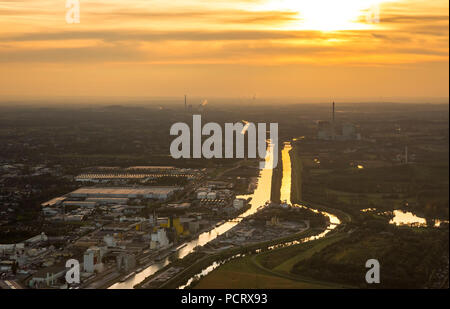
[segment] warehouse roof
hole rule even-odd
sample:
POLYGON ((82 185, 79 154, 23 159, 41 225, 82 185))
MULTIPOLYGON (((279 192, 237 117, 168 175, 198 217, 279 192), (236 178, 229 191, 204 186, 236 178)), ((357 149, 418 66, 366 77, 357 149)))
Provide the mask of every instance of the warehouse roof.
POLYGON ((72 192, 71 194, 117 194, 130 195, 134 194, 136 195, 159 194, 167 194, 179 189, 179 187, 139 187, 135 188, 131 187, 83 187, 72 192))

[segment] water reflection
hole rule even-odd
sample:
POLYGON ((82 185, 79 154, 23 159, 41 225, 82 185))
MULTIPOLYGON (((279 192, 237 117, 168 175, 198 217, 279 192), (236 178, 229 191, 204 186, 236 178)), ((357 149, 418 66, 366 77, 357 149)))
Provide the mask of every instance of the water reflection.
POLYGON ((236 258, 243 257, 245 257, 245 254, 238 254, 222 261, 216 261, 212 264, 206 268, 204 269, 198 274, 190 278, 185 285, 180 286, 178 289, 184 289, 189 286, 196 280, 198 280, 205 276, 220 266, 236 258))
POLYGON ((291 192, 291 174, 292 176, 291 165, 290 152, 292 149, 292 147, 290 143, 285 143, 284 147, 282 151, 282 159, 283 173, 281 186, 280 193, 280 200, 287 203, 287 204, 291 204, 291 198, 290 200, 291 192))
MULTIPOLYGON (((254 253, 259 253, 265 250, 272 250, 281 248, 300 244, 319 239, 324 237, 339 225, 341 222, 337 217, 331 214, 314 209, 309 208, 305 206, 299 205, 292 205, 298 207, 303 207, 307 208, 312 211, 320 213, 329 218, 330 224, 326 230, 319 234, 297 240, 285 242, 259 249, 253 250, 254 253)), ((179 289, 184 289, 190 286, 194 281, 198 280, 207 275, 220 266, 230 261, 240 257, 245 257, 245 254, 238 254, 236 255, 221 261, 216 261, 212 264, 204 269, 199 273, 190 278, 187 283, 179 287, 179 289)))
POLYGON ((394 217, 390 220, 389 224, 394 224, 398 226, 404 225, 413 226, 430 226, 439 227, 443 223, 447 223, 448 225, 448 221, 433 219, 427 221, 427 219, 420 217, 410 212, 399 210, 394 210, 393 213, 394 217))
POLYGON ((394 216, 391 220, 390 222, 391 224, 400 225, 413 225, 426 226, 426 219, 417 216, 410 212, 406 212, 399 210, 394 210, 394 213, 393 211, 394 216))
MULTIPOLYGON (((256 253, 262 252, 263 249, 270 250, 296 245, 325 237, 329 233, 338 226, 342 222, 335 215, 299 204, 294 204, 290 206, 296 207, 305 208, 317 213, 320 213, 329 219, 329 224, 326 230, 319 234, 297 240, 285 242, 259 249, 253 251, 256 253)), ((282 200, 286 200, 290 205, 291 183, 292 174, 291 169, 291 161, 289 153, 292 149, 291 143, 285 143, 282 153, 283 169, 283 173, 282 184, 280 190, 282 200)), ((193 282, 205 276, 220 266, 233 259, 245 256, 245 255, 238 254, 222 261, 217 261, 205 268, 199 273, 190 278, 187 283, 179 287, 179 289, 183 289, 189 286, 193 282)))
POLYGON ((376 213, 379 215, 391 215, 393 216, 389 223, 399 226, 408 226, 427 227, 425 226, 432 227, 439 227, 443 224, 447 224, 450 222, 447 220, 441 220, 434 218, 424 218, 417 215, 412 212, 402 210, 398 210, 390 211, 380 212, 375 208, 368 208, 366 209, 362 209, 359 211, 367 213, 376 213))

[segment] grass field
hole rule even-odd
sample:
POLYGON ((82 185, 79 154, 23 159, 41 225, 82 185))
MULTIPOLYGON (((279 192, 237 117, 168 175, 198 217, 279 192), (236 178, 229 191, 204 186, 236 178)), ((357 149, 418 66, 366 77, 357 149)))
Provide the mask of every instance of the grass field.
POLYGON ((302 176, 303 166, 302 161, 299 155, 298 156, 297 148, 295 147, 291 150, 290 154, 292 165, 292 182, 291 195, 291 199, 293 203, 298 203, 302 202, 303 197, 302 194, 302 176))
POLYGON ((318 240, 311 244, 309 248, 304 249, 297 254, 291 258, 287 259, 274 268, 274 270, 283 273, 291 273, 292 267, 301 261, 309 258, 315 253, 320 251, 329 245, 338 241, 344 238, 345 236, 341 234, 329 237, 318 240))
POLYGON ((320 284, 308 282, 297 281, 275 275, 265 271, 255 265, 251 256, 239 259, 230 262, 217 269, 202 279, 195 287, 195 289, 271 289, 321 289, 328 287, 320 284))
MULTIPOLYGON (((302 261, 310 258, 316 253, 333 244, 345 238, 348 234, 338 233, 321 239, 297 245, 264 252, 254 255, 236 259, 225 264, 213 271, 198 282, 194 288, 199 289, 224 289, 228 288, 241 289, 314 289, 341 288, 344 285, 320 281, 292 273, 292 269, 302 261)), ((302 172, 303 166, 302 161, 295 148, 290 153, 292 164, 292 187, 291 195, 293 203, 302 201, 302 172)), ((343 221, 351 221, 351 217, 349 219, 343 221)))
POLYGON ((318 240, 312 242, 265 252, 255 255, 237 259, 227 263, 212 272, 202 279, 195 287, 197 289, 221 289, 230 288, 243 289, 247 288, 254 289, 316 289, 339 288, 344 287, 338 284, 319 281, 314 279, 300 276, 291 273, 292 268, 301 261, 309 258, 326 247, 344 238, 345 234, 336 234, 336 235, 318 240))

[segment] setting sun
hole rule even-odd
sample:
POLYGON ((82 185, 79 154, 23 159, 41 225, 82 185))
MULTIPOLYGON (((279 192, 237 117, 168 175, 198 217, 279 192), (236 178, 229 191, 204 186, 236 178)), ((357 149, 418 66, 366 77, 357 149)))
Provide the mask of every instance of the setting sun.
POLYGON ((383 0, 344 0, 340 1, 332 0, 301 1, 295 0, 271 0, 262 7, 266 10, 268 9, 284 11, 289 11, 298 13, 298 20, 289 24, 288 28, 307 30, 329 31, 348 30, 357 30, 371 28, 366 23, 366 15, 375 20, 380 11, 378 6, 383 0))

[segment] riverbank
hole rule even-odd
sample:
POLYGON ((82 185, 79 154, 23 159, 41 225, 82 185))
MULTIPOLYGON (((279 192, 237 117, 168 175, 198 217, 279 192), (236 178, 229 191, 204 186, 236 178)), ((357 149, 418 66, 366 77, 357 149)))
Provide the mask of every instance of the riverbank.
MULTIPOLYGON (((273 170, 272 180, 271 191, 271 196, 270 200, 275 203, 279 203, 281 202, 280 197, 281 196, 280 191, 282 182, 283 172, 282 164, 278 164, 276 168, 274 169, 273 170)), ((281 158, 281 150, 279 153, 279 158, 281 158)))
MULTIPOLYGON (((165 266, 158 269, 133 287, 138 288, 170 288, 187 287, 191 285, 200 278, 221 265, 235 258, 241 257, 249 254, 260 253, 266 250, 272 250, 292 246, 322 238, 329 234, 343 221, 347 222, 351 220, 349 216, 341 212, 336 216, 322 210, 328 210, 325 206, 315 209, 311 207, 312 212, 320 213, 328 218, 330 225, 326 228, 316 230, 310 229, 284 237, 271 240, 222 250, 218 253, 207 253, 200 248, 205 244, 209 243, 210 240, 202 244, 198 244, 200 249, 196 251, 192 251, 183 256, 179 260, 168 262, 165 266), (158 283, 157 277, 168 279, 158 283), (342 217, 341 221, 338 217, 342 217)), ((286 179, 281 179, 280 187, 284 183, 287 188, 284 188, 284 195, 288 194, 287 199, 291 190, 298 190, 301 177, 301 170, 299 167, 298 161, 294 158, 294 164, 291 164, 291 158, 294 154, 291 150, 291 144, 285 144, 283 160, 283 175, 286 179), (291 189, 291 181, 296 183, 295 189, 291 189), (291 179, 293 173, 295 177, 291 179), (289 183, 285 180, 288 179, 289 183)), ((245 217, 255 213, 268 200, 267 195, 267 186, 271 186, 274 182, 274 172, 271 170, 262 170, 258 187, 253 195, 251 209, 242 216, 245 217)), ((237 220, 234 224, 224 228, 220 235, 236 226, 241 220, 237 220)), ((298 205, 293 205, 294 210, 298 205)), ((273 190, 268 191, 271 194, 273 190)))
MULTIPOLYGON (((309 231, 309 235, 301 233, 295 234, 287 238, 280 238, 273 240, 269 243, 261 243, 229 251, 225 255, 204 257, 204 259, 193 265, 164 285, 161 287, 168 288, 173 288, 180 285, 184 281, 186 282, 184 286, 188 287, 192 285, 203 276, 225 263, 235 258, 240 257, 257 252, 258 254, 264 251, 276 250, 285 247, 296 245, 323 237, 332 231, 324 229, 316 233, 309 231)), ((292 194, 291 187, 291 181, 299 183, 298 179, 301 175, 299 165, 299 160, 293 161, 296 163, 291 165, 291 157, 295 157, 290 144, 286 143, 283 151, 283 173, 284 181, 280 181, 280 186, 283 182, 287 187, 284 191, 289 187, 288 191, 292 194), (285 180, 288 179, 289 183, 285 180)), ((351 221, 351 217, 344 213, 339 211, 337 217, 323 210, 329 210, 324 207, 320 207, 316 209, 311 209, 315 212, 319 212, 323 215, 328 217, 330 222, 330 228, 335 229, 342 221, 347 222, 351 221), (338 217, 342 217, 341 221, 338 217)), ((272 183, 277 183, 277 181, 272 179, 272 183)), ((273 177, 277 177, 275 171, 273 177)), ((298 190, 298 186, 293 190, 298 190)), ((281 192, 281 188, 278 190, 281 192)))
MULTIPOLYGON (((232 259, 237 257, 242 256, 260 251, 265 250, 272 246, 305 238, 320 234, 325 230, 323 229, 311 229, 288 236, 268 241, 254 244, 237 248, 228 249, 216 254, 210 254, 198 259, 193 265, 190 261, 194 260, 193 256, 199 253, 192 253, 192 256, 187 256, 183 261, 185 269, 159 287, 166 289, 177 288, 187 283, 192 278, 202 273, 202 271, 211 266, 215 268, 232 259)), ((154 276, 148 278, 142 283, 136 286, 135 288, 141 288, 154 277, 166 270, 161 270, 161 272, 155 273, 154 276)), ((182 265, 176 265, 182 267, 182 265)))
POLYGON ((337 233, 316 241, 293 246, 285 247, 250 255, 230 261, 200 281, 192 288, 197 289, 215 288, 220 289, 231 287, 238 289, 321 289, 354 288, 350 286, 322 281, 289 273, 294 265, 304 259, 309 257, 324 247, 340 240, 345 237, 345 233, 337 233))
POLYGON ((302 179, 303 165, 300 158, 297 147, 294 145, 289 153, 292 164, 291 163, 292 169, 292 173, 291 180, 292 178, 291 191, 291 199, 292 203, 302 203, 303 199, 302 190, 302 183, 303 183, 302 179))
MULTIPOLYGON (((334 230, 343 222, 351 222, 351 216, 341 211, 317 205, 314 208, 312 204, 305 205, 305 203, 300 205, 293 203, 292 207, 300 207, 314 211, 328 217, 330 224, 329 229, 324 230, 320 233, 314 234, 301 238, 301 235, 297 235, 289 242, 278 240, 273 241, 273 245, 267 246, 266 251, 282 250, 286 248, 295 247, 303 247, 304 243, 310 242, 314 240, 321 239, 328 235, 332 235, 334 230)), ((290 143, 286 143, 282 151, 283 164, 282 177, 280 185, 280 195, 282 191, 287 201, 301 202, 302 165, 296 149, 293 150, 290 143), (285 187, 281 188, 284 184, 285 187)), ((212 259, 204 262, 203 268, 197 265, 197 274, 189 279, 185 286, 188 287, 193 285, 203 276, 211 272, 216 268, 224 269, 225 266, 220 266, 227 262, 227 266, 233 258, 218 260, 216 257, 216 260, 212 259)), ((212 274, 200 281, 200 287, 206 287, 204 283, 205 279, 208 283, 211 276, 215 276, 220 270, 216 270, 212 274)), ((256 265, 259 269, 264 271, 265 275, 272 271, 265 269, 260 265, 256 265)), ((243 259, 247 259, 242 251, 236 257, 243 257, 243 259)), ((251 253, 263 254, 261 249, 257 252, 249 252, 251 253)), ((285 280, 287 276, 293 276, 290 274, 283 274, 285 280)), ((234 285, 228 286, 221 286, 221 288, 228 288, 234 285)), ((257 276, 263 274, 257 273, 251 274, 257 276)), ((238 269, 239 277, 242 273, 238 269)), ((272 183, 277 183, 277 180, 273 180, 272 183)), ((193 272, 194 266, 189 270, 193 272)), ((278 173, 274 172, 275 178, 278 173)), ((184 278, 179 277, 181 282, 184 278)), ((215 279, 220 281, 220 277, 215 279)), ((304 285, 300 284, 297 288, 304 285)), ((347 233, 340 233, 344 235, 347 233)))

